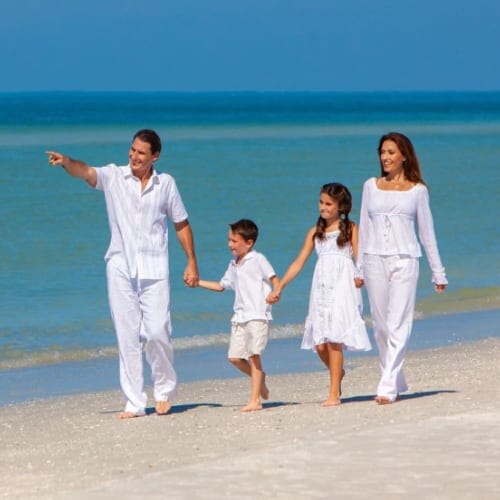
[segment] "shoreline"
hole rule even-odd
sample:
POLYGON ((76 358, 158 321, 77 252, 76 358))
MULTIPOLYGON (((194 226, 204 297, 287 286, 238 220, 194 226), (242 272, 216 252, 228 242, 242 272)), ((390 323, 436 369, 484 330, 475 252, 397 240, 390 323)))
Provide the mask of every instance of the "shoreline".
MULTIPOLYGON (((0 370, 0 407, 59 396, 118 389, 118 357, 102 357, 85 360, 73 361, 5 370, 0 370)), ((408 351, 418 351, 426 349, 475 341, 484 338, 499 336, 500 309, 456 314, 446 314, 415 321, 408 351)), ((237 372, 227 361, 227 345, 222 343, 217 345, 175 350, 177 372, 180 384, 196 381, 214 379, 225 379, 237 376, 237 372)), ((324 369, 315 354, 300 349, 301 337, 274 337, 271 330, 271 337, 263 357, 264 368, 270 375, 313 371, 324 369)), ((376 348, 371 329, 368 329, 372 343, 372 351, 360 353, 345 351, 346 364, 361 357, 376 356, 376 348)), ((145 377, 146 385, 150 385, 149 366, 145 362, 145 377)))
MULTIPOLYGON (((118 353, 111 318, 107 318, 106 331, 107 343, 101 344, 94 338, 87 344, 78 342, 70 346, 62 344, 53 347, 40 345, 37 350, 29 351, 28 345, 20 344, 16 352, 9 354, 9 349, 0 356, 0 372, 11 370, 116 357, 118 353)), ((420 300, 415 306, 414 324, 432 321, 436 318, 494 313, 500 311, 500 287, 485 287, 481 289, 462 289, 458 292, 451 291, 441 295, 433 295, 420 300)), ((219 328, 214 329, 212 324, 208 332, 204 331, 205 325, 203 318, 197 318, 198 328, 194 331, 187 329, 190 333, 185 333, 185 325, 182 320, 176 319, 173 312, 174 334, 172 338, 175 351, 181 351, 208 348, 228 344, 230 324, 226 314, 223 320, 215 321, 219 328), (177 333, 184 330, 182 336, 177 333)), ((279 310, 271 324, 271 337, 276 339, 297 338, 302 336, 304 318, 306 311, 286 322, 283 321, 283 316, 289 316, 289 310, 284 315, 279 310)), ((365 312, 363 316, 368 328, 371 328, 368 300, 364 298, 365 312)), ((7 335, 12 335, 12 331, 9 327, 7 335)), ((56 328, 55 335, 61 334, 56 328)))
POLYGON ((115 416, 122 410, 119 390, 68 396, 0 408, 0 430, 3 495, 27 498, 130 498, 137 496, 183 498, 253 498, 257 495, 269 498, 332 498, 365 498, 369 496, 389 498, 494 498, 500 490, 498 471, 500 464, 500 388, 497 383, 500 375, 500 338, 490 338, 471 343, 409 352, 405 364, 410 389, 397 404, 379 406, 372 402, 379 370, 375 356, 353 358, 347 363, 342 402, 339 407, 324 408, 320 406, 328 387, 327 371, 273 375, 268 378, 271 396, 263 411, 244 414, 237 411, 248 397, 249 383, 245 377, 184 383, 170 415, 162 417, 150 413, 145 417, 120 422, 115 416))

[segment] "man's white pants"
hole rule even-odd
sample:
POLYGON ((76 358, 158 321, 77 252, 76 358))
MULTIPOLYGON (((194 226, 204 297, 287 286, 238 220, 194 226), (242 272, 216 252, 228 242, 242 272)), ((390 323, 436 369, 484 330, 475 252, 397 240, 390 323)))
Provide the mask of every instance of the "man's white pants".
POLYGON ((404 357, 407 349, 412 327, 419 270, 419 259, 405 256, 382 256, 365 254, 363 264, 364 278, 368 294, 375 338, 378 349, 381 372, 381 377, 377 390, 377 395, 386 397, 393 401, 397 398, 400 393, 408 389, 403 370, 404 357))
POLYGON ((174 357, 171 339, 171 325, 169 305, 169 280, 143 280, 129 277, 128 271, 118 259, 111 259, 107 264, 108 297, 118 343, 120 366, 120 383, 127 402, 124 411, 139 414, 144 414, 147 402, 147 396, 144 390, 142 340, 144 340, 146 358, 151 367, 155 401, 168 401, 174 397, 177 383, 177 379, 174 367, 174 357))

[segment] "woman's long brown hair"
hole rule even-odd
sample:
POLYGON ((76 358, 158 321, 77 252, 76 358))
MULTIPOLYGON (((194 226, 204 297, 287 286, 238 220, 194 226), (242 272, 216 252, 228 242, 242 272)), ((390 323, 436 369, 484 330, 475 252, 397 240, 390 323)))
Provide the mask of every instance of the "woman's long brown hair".
POLYGON ((403 170, 406 179, 411 182, 425 184, 421 172, 419 161, 412 143, 409 138, 402 134, 397 132, 390 132, 380 137, 378 148, 378 152, 381 170, 381 176, 384 177, 388 175, 384 170, 380 155, 383 143, 386 141, 391 141, 395 143, 405 159, 403 163, 403 170))

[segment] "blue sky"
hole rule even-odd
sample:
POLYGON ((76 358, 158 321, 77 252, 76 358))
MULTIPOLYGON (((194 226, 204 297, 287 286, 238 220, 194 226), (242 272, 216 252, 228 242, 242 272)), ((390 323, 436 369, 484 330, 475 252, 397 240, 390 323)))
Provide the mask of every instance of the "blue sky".
POLYGON ((169 90, 178 91, 263 90, 287 91, 500 90, 500 0, 399 0, 119 0, 17 0, 3 3, 0 19, 0 46, 2 50, 2 73, 0 91, 65 90, 169 90))

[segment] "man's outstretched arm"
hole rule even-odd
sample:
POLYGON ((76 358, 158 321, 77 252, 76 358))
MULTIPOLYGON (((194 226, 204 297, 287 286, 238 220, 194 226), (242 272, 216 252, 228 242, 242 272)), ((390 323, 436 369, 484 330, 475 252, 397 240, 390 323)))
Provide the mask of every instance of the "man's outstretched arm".
POLYGON ((62 166, 71 176, 85 180, 90 186, 95 187, 97 183, 97 173, 94 167, 88 165, 82 161, 73 159, 60 153, 53 151, 46 151, 48 158, 49 164, 55 166, 62 166))

